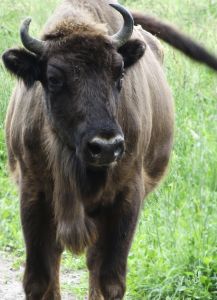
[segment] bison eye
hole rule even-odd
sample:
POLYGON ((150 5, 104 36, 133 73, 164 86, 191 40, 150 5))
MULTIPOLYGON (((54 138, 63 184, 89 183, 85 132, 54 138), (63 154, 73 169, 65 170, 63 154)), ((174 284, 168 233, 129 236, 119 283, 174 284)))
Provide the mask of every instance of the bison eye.
POLYGON ((118 80, 117 82, 116 80, 116 87, 120 93, 123 84, 124 76, 124 70, 123 70, 121 75, 119 79, 118 80))
POLYGON ((63 85, 63 81, 62 78, 61 78, 54 76, 49 76, 48 79, 48 86, 49 90, 54 91, 59 90, 61 89, 63 85))
POLYGON ((47 80, 47 86, 49 91, 52 92, 56 92, 60 91, 64 84, 64 74, 60 68, 54 64, 48 64, 47 68, 47 72, 46 76, 47 80))
POLYGON ((113 73, 114 75, 115 85, 119 93, 122 87, 125 71, 124 67, 124 63, 122 60, 121 63, 119 62, 113 66, 114 73, 113 73))

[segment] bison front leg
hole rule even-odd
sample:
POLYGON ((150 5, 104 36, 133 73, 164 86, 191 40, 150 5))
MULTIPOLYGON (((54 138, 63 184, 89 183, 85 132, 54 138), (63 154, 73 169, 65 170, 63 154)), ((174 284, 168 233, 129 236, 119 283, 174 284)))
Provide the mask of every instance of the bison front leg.
POLYGON ((21 217, 24 236, 25 237, 26 251, 27 256, 23 284, 27 300, 60 300, 59 281, 59 268, 60 258, 62 250, 56 242, 56 231, 50 204, 45 197, 44 193, 40 192, 33 187, 30 182, 25 182, 21 188, 21 217))
POLYGON ((102 241, 101 235, 99 239, 97 242, 94 246, 88 248, 87 255, 87 264, 89 271, 89 292, 88 299, 91 300, 104 300, 104 298, 101 291, 99 280, 99 273, 100 267, 102 260, 102 253, 101 249, 100 244, 102 241))
POLYGON ((89 249, 88 256, 88 265, 90 272, 90 300, 95 299, 99 300, 103 299, 108 300, 114 300, 123 299, 126 287, 125 283, 126 279, 127 259, 136 225, 143 193, 141 193, 140 188, 137 186, 127 192, 123 192, 118 195, 113 206, 104 210, 101 224, 100 235, 98 243, 95 248, 89 249), (91 295, 96 295, 95 298, 91 295))

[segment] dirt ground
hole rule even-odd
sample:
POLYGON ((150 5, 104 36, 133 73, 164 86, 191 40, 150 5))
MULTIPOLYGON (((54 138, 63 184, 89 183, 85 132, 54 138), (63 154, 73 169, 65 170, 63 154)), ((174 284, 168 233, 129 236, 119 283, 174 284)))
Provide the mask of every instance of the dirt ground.
MULTIPOLYGON (((22 288, 22 284, 23 266, 22 268, 21 266, 19 270, 16 270, 12 267, 13 263, 11 258, 5 256, 4 254, 0 253, 0 299, 3 300, 23 300, 25 299, 24 294, 22 288)), ((61 272, 61 283, 68 284, 73 283, 73 285, 78 284, 79 284, 80 280, 80 274, 76 272, 72 272, 68 273, 61 272)), ((62 292, 62 300, 81 300, 80 297, 77 297, 67 293, 62 292)))

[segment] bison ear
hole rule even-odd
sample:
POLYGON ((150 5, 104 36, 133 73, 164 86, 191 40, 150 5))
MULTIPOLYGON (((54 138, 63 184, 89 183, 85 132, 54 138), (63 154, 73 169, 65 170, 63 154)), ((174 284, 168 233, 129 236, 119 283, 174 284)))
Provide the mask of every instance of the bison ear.
POLYGON ((131 66, 137 62, 144 54, 145 52, 146 46, 144 42, 137 39, 133 40, 130 40, 121 47, 118 50, 118 51, 122 56, 124 60, 125 69, 131 66))
POLYGON ((5 52, 4 53, 2 57, 4 64, 8 71, 14 75, 18 78, 23 80, 25 84, 25 85, 29 87, 33 85, 35 81, 39 80, 40 76, 40 70, 38 58, 33 54, 29 52, 28 52, 24 49, 10 49, 5 52))

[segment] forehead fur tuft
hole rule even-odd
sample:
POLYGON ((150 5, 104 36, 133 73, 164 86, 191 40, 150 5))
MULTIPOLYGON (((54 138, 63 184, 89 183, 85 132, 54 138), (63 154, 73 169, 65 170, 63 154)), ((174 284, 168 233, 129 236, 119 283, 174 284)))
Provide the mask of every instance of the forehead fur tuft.
POLYGON ((67 39, 73 36, 78 36, 80 35, 85 36, 83 35, 90 36, 104 36, 108 34, 108 32, 107 28, 105 24, 89 23, 88 24, 81 21, 76 20, 76 22, 71 21, 73 20, 68 19, 64 20, 63 20, 55 25, 56 26, 45 33, 43 39, 46 40, 67 39))

